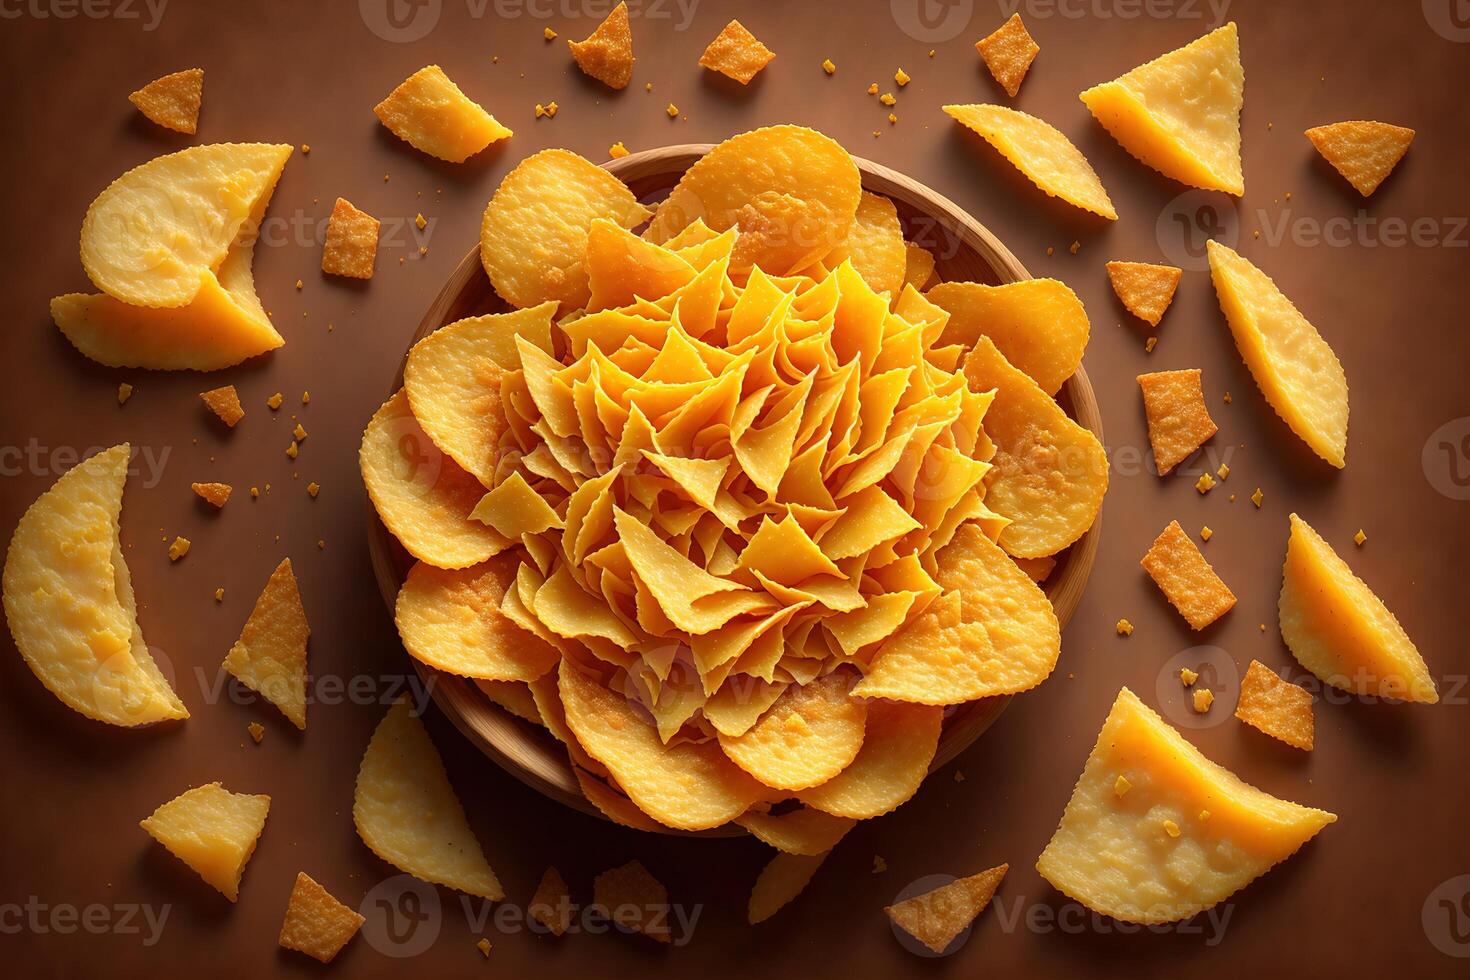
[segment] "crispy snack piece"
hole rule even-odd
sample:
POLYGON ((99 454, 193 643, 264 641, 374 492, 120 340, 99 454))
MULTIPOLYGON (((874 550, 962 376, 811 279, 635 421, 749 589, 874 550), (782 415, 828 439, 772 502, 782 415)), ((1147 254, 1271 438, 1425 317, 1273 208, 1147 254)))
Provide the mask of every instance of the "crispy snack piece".
POLYGON ((1146 263, 1122 261, 1108 261, 1106 267, 1113 290, 1127 309, 1136 316, 1153 326, 1157 326, 1171 303, 1178 285, 1182 278, 1183 270, 1176 267, 1146 263))
POLYGON ((476 686, 493 702, 517 717, 536 725, 542 726, 542 720, 528 682, 476 679, 476 686))
POLYGON ((1185 460, 1218 431, 1206 408, 1202 389, 1200 368, 1138 375, 1137 379, 1142 391, 1150 441, 1159 474, 1166 475, 1185 460))
POLYGON ((896 300, 904 284, 909 258, 896 208, 893 202, 885 197, 863 191, 856 212, 854 222, 846 240, 839 244, 821 261, 829 268, 835 268, 844 261, 851 261, 853 267, 875 292, 887 293, 896 300))
POLYGON ((1202 630, 1230 610, 1236 604, 1236 597, 1218 576, 1190 537, 1176 521, 1172 521, 1156 539, 1140 562, 1170 602, 1184 617, 1193 630, 1202 630))
POLYGON ((513 133, 479 105, 468 98, 438 65, 429 65, 411 75, 374 108, 374 113, 386 128, 400 138, 427 154, 449 162, 458 163, 481 151, 494 142, 508 138, 513 133))
POLYGON ((668 922, 669 908, 667 889, 651 875, 641 863, 635 860, 624 865, 602 872, 594 878, 594 902, 620 929, 640 933, 660 943, 669 943, 671 939, 668 922))
POLYGON ((1155 170, 1191 186, 1243 195, 1240 126, 1244 79, 1236 24, 1231 22, 1185 46, 1138 67, 1115 79, 1084 91, 1080 97, 1089 110, 1129 153, 1155 170))
POLYGON ((942 954, 960 933, 967 929, 990 902, 1008 870, 1008 863, 956 881, 885 908, 885 912, 894 923, 937 954, 942 954))
POLYGON ((1031 377, 1047 394, 1054 397, 1066 380, 1079 368, 1090 333, 1090 323, 1084 307, 1074 291, 1057 279, 1039 278, 994 286, 970 282, 948 282, 934 286, 924 297, 950 314, 948 322, 935 346, 960 345, 972 349, 981 336, 987 336, 1011 364, 1031 377))
POLYGON ((196 482, 191 484, 191 489, 201 498, 217 508, 222 508, 228 501, 232 492, 232 487, 227 484, 214 482, 208 483, 200 483, 196 482))
POLYGON ((504 892, 482 852, 422 720, 414 715, 410 701, 399 699, 376 728, 359 767, 352 814, 359 837, 379 858, 417 878, 495 901, 503 900, 504 892))
POLYGON ((768 863, 757 878, 748 902, 748 923, 753 925, 766 920, 799 895, 803 891, 827 856, 825 852, 817 855, 802 855, 786 853, 779 853, 768 863))
POLYGON ((904 284, 913 286, 914 290, 922 290, 929 287, 936 274, 936 258, 931 251, 913 242, 905 242, 905 261, 904 284))
POLYGON ((228 385, 200 393, 201 400, 227 427, 232 428, 244 417, 245 413, 234 385, 228 385))
POLYGON ((846 768, 855 759, 863 743, 867 708, 865 701, 849 695, 853 679, 846 671, 836 671, 804 685, 790 687, 748 732, 739 736, 719 736, 719 744, 727 757, 766 786, 789 791, 802 790, 823 784, 846 768))
POLYGON ((127 727, 190 716, 151 657, 136 618, 136 604, 119 537, 119 519, 131 448, 124 443, 92 457, 67 472, 25 511, 11 538, 2 576, 5 614, 17 648, 42 684, 67 706, 89 718, 127 727))
POLYGON ((358 932, 365 920, 359 913, 340 902, 305 872, 298 872, 288 903, 278 940, 281 947, 302 952, 323 963, 329 963, 358 932))
POLYGON ((1058 130, 1044 121, 1020 111, 994 105, 944 105, 944 111, 963 125, 980 135, 1046 194, 1111 220, 1117 220, 1117 212, 1098 176, 1080 151, 1058 130))
POLYGON ((1311 694, 1302 688, 1285 680, 1256 659, 1252 661, 1242 681, 1234 716, 1264 733, 1304 751, 1312 751, 1314 743, 1314 720, 1311 694))
POLYGON ((937 748, 944 713, 942 707, 874 699, 868 706, 864 743, 855 759, 837 775, 820 785, 800 792, 797 797, 810 807, 838 816, 854 819, 867 819, 891 812, 912 797, 927 774, 937 748))
POLYGON ((202 99, 203 69, 194 68, 172 73, 156 79, 129 95, 129 101, 139 109, 146 118, 164 128, 191 135, 196 133, 202 99))
POLYGON ((306 730, 306 675, 307 645, 310 631, 291 564, 287 557, 275 569, 257 600, 237 640, 222 663, 226 671, 278 707, 299 730, 306 730))
POLYGON ((1037 870, 1057 889, 1095 911, 1128 922, 1152 924, 1183 920, 1224 900, 1292 854, 1337 816, 1276 798, 1249 785, 1207 758, 1124 687, 1103 725, 1055 834, 1037 861, 1037 870))
POLYGON ((575 61, 583 73, 602 82, 615 90, 625 88, 629 83, 634 62, 632 39, 628 10, 625 2, 620 2, 585 41, 567 41, 575 61))
POLYGON ((547 867, 527 907, 527 913, 557 936, 563 935, 569 927, 571 914, 570 891, 556 867, 547 867))
POLYGON ((1213 282, 1236 345, 1259 388, 1272 408, 1312 450, 1336 468, 1344 468, 1349 409, 1347 380, 1340 362, 1326 341, 1264 272, 1226 246, 1212 240, 1207 244, 1213 282))
POLYGON ((322 258, 322 271, 328 274, 361 279, 372 279, 381 223, 340 196, 336 201, 328 220, 322 258))
POLYGON ((1286 644, 1299 662, 1325 683, 1353 693, 1435 704, 1440 698, 1422 656, 1391 612, 1315 530, 1293 513, 1279 606, 1279 625, 1286 644))
POLYGON ((1012 558, 1013 561, 1034 581, 1039 585, 1045 582, 1055 568, 1056 560, 1050 557, 1036 558, 1012 558))
POLYGON ((710 43, 699 59, 700 66, 721 73, 745 85, 777 56, 755 37, 737 20, 732 19, 710 43))
POLYGON ((237 794, 224 790, 218 781, 191 789, 162 805, 139 824, 143 829, 233 903, 237 900, 242 874, 254 851, 265 824, 271 800, 270 796, 237 794))
POLYGON ((1357 120, 1341 122, 1307 129, 1304 133, 1323 157, 1364 197, 1370 197, 1406 153, 1415 135, 1415 130, 1381 122, 1357 120))
POLYGON ((808 807, 801 807, 778 815, 752 810, 734 821, 763 842, 785 853, 813 856, 823 855, 838 843, 856 824, 855 819, 836 816, 808 807))
POLYGON ((985 62, 992 75, 1012 99, 1016 96, 1024 78, 1040 49, 1024 25, 1019 13, 1014 13, 1002 26, 986 37, 975 43, 975 47, 985 62))

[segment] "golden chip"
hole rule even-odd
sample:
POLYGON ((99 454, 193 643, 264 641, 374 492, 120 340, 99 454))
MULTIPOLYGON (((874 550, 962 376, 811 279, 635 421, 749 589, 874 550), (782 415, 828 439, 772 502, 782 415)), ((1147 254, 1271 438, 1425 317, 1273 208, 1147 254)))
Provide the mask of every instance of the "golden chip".
POLYGON ((971 349, 982 335, 988 337, 1011 364, 1031 377, 1049 395, 1054 396, 1079 366, 1090 334, 1090 323, 1082 303, 1070 288, 1055 279, 1034 279, 994 286, 970 282, 941 283, 928 291, 924 297, 951 315, 936 345, 960 344, 971 349))
POLYGON ((298 872, 288 903, 278 940, 281 947, 302 952, 324 963, 331 962, 340 951, 358 932, 365 920, 359 913, 340 902, 304 872, 298 872))
POLYGON ((129 100, 151 121, 165 128, 190 135, 195 134, 202 100, 203 69, 195 68, 172 73, 156 79, 129 95, 129 100))
POLYGON ((757 878, 748 902, 748 922, 753 925, 766 920, 799 895, 805 888, 826 857, 825 853, 814 855, 802 855, 779 853, 770 861, 757 878))
POLYGON ((582 768, 574 767, 582 795, 613 823, 633 829, 655 833, 664 831, 663 826, 639 809, 638 805, 622 793, 601 781, 582 768))
POLYGON ((541 717, 528 683, 519 681, 505 681, 478 679, 475 684, 490 700, 515 716, 538 726, 542 725, 541 717))
POLYGON ((322 258, 322 269, 324 273, 359 279, 372 279, 380 227, 378 220, 358 209, 347 200, 339 197, 335 203, 328 221, 322 258))
POLYGON ((197 483, 191 483, 191 488, 201 499, 205 500, 217 508, 222 508, 229 500, 232 490, 230 485, 222 483, 197 483))
POLYGON ((560 936, 566 932, 570 924, 571 911, 570 894, 565 882, 556 867, 548 867, 544 873, 533 896, 527 905, 527 913, 555 935, 560 936))
POLYGON ((936 259, 932 252, 912 242, 905 242, 905 259, 904 284, 919 290, 927 288, 936 275, 936 259))
POLYGON ((894 202, 886 198, 863 190, 855 215, 855 219, 846 239, 821 260, 831 269, 850 259, 853 267, 876 292, 887 292, 891 299, 896 300, 904 284, 909 258, 894 202))
POLYGON ((1014 13, 1003 25, 991 34, 975 43, 975 47, 982 57, 995 80, 1002 86, 1010 97, 1015 97, 1026 74, 1040 49, 1025 27, 1019 13, 1014 13))
POLYGON ((1136 262, 1108 261, 1106 268, 1114 292, 1129 312, 1156 327, 1170 305, 1183 274, 1183 270, 1176 267, 1136 262))
POLYGON ((725 75, 745 85, 772 60, 777 56, 756 38, 737 20, 731 20, 709 44, 699 59, 701 66, 725 75))
POLYGON ((1170 603, 1179 611, 1194 630, 1204 629, 1231 609, 1236 604, 1236 597, 1214 571, 1192 540, 1176 521, 1172 521, 1156 539, 1140 563, 1154 580, 1170 603))
POLYGON ((200 397, 208 408, 229 427, 233 428, 245 414, 234 385, 229 385, 200 393, 200 397))
POLYGON ((594 904, 621 930, 641 933, 658 942, 670 943, 668 892, 666 888, 652 876, 640 862, 634 861, 598 874, 594 879, 594 904))
POLYGON ((838 670, 808 684, 789 688, 751 729, 741 736, 719 736, 719 745, 731 760, 766 786, 793 791, 821 785, 842 771, 855 759, 863 743, 867 705, 862 700, 848 697, 853 678, 845 672, 838 670))
POLYGON ((971 105, 945 105, 943 110, 963 125, 980 135, 1046 194, 1111 220, 1117 220, 1117 212, 1099 178, 1084 156, 1061 132, 1042 120, 1019 111, 995 105, 975 104, 971 105))
POLYGON ((219 781, 191 789, 162 805, 139 824, 143 829, 232 902, 237 901, 240 880, 263 831, 271 800, 270 796, 237 794, 223 789, 219 781))
POLYGON ((1166 475, 1186 459, 1217 432, 1217 427, 1209 415, 1202 392, 1200 368, 1138 375, 1137 379, 1142 391, 1150 441, 1159 474, 1166 475))
POLYGON ((968 929, 978 915, 987 907, 1008 870, 1008 863, 997 867, 969 876, 885 908, 885 912, 894 923, 938 955, 942 954, 961 933, 968 929))
POLYGON ((864 743, 855 759, 836 776, 822 784, 798 793, 801 802, 826 813, 856 819, 867 819, 888 813, 912 797, 927 773, 937 748, 943 717, 942 707, 873 699, 868 704, 864 743))
POLYGON ((306 665, 309 628, 291 563, 287 557, 275 569, 257 600, 237 640, 222 663, 226 671, 279 708, 298 729, 306 730, 306 665))
POLYGON ((1371 196, 1384 179, 1389 175, 1407 151, 1415 135, 1412 129, 1374 121, 1348 121, 1307 129, 1305 134, 1323 157, 1365 197, 1371 196))
POLYGON ((800 807, 778 815, 753 811, 736 818, 735 822, 763 842, 785 853, 815 856, 823 855, 839 842, 856 823, 854 819, 834 815, 808 807, 800 807))
POLYGON ((1016 558, 1012 559, 1032 580, 1039 584, 1044 583, 1056 566, 1056 559, 1049 557, 1041 558, 1016 558))
POLYGON ((479 105, 468 98, 438 65, 429 65, 411 75, 374 108, 374 112, 387 129, 419 150, 445 161, 456 163, 462 162, 494 142, 508 138, 513 134, 479 105))
POLYGON ((580 42, 568 40, 568 45, 576 62, 583 73, 602 82, 614 89, 622 89, 629 83, 634 62, 631 30, 626 2, 620 2, 588 38, 580 42))
POLYGON ((1288 682, 1257 660, 1253 660, 1242 680, 1235 712, 1236 718, 1281 741, 1300 749, 1311 752, 1314 742, 1314 721, 1311 694, 1297 685, 1288 682))

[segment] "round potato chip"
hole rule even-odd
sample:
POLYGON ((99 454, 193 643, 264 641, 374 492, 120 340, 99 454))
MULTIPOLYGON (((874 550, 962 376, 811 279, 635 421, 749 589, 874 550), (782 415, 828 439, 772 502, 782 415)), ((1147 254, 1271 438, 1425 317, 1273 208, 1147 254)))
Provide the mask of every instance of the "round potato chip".
POLYGON ((860 698, 883 698, 928 705, 956 704, 986 695, 992 685, 994 654, 984 623, 965 619, 960 594, 951 592, 935 598, 923 612, 880 646, 867 673, 852 692, 860 698))
POLYGON ((526 158, 504 178, 485 209, 481 229, 481 260, 496 291, 513 306, 530 307, 549 300, 559 300, 564 312, 584 308, 590 296, 585 258, 589 227, 595 218, 604 218, 630 229, 645 221, 649 214, 625 185, 606 171, 567 149, 547 149, 526 158))
POLYGON ((815 856, 829 851, 856 824, 856 820, 833 815, 808 807, 801 807, 779 815, 752 811, 737 818, 735 822, 763 842, 785 853, 815 856))
POLYGON ((729 269, 740 274, 755 265, 774 275, 784 275, 803 268, 830 252, 851 231, 861 196, 861 177, 849 154, 837 142, 814 130, 790 124, 757 129, 725 140, 694 164, 656 211, 649 229, 650 239, 661 244, 698 219, 718 232, 737 226, 739 230, 729 269))
POLYGON ((512 588, 521 559, 516 553, 506 552, 466 569, 445 570, 420 562, 412 568, 395 601, 395 622, 408 652, 422 663, 460 676, 505 681, 531 681, 551 671, 560 659, 560 652, 544 640, 519 627, 499 609, 507 588, 512 588))
POLYGON ((958 343, 971 349, 981 335, 989 337, 1010 363, 1028 375, 1049 395, 1054 397, 1066 380, 1079 368, 1091 328, 1082 302, 1070 288, 1056 279, 1035 279, 993 286, 970 282, 952 282, 935 285, 924 297, 951 315, 936 345, 942 347, 958 343))
POLYGON ((424 432, 412 414, 403 388, 377 410, 364 433, 358 460, 368 494, 382 522, 417 560, 443 569, 459 569, 482 562, 510 546, 509 542, 488 526, 469 519, 469 515, 485 492, 484 485, 445 456, 424 432))
POLYGON ((662 832, 665 828, 638 808, 629 798, 598 779, 581 767, 573 766, 583 796, 610 820, 619 825, 648 832, 662 832))
POLYGON ((887 198, 864 191, 861 195, 853 224, 846 239, 821 260, 824 266, 834 268, 849 259, 853 267, 875 292, 888 292, 890 298, 896 298, 904 285, 909 258, 895 204, 887 198))
POLYGON ((912 797, 925 777, 936 750, 943 720, 943 707, 881 700, 869 702, 864 745, 853 762, 831 780, 800 793, 799 798, 810 807, 840 817, 867 819, 888 813, 912 797))
POLYGON ((744 734, 734 737, 719 735, 720 746, 731 760, 766 786, 784 790, 801 790, 822 784, 837 775, 853 761, 863 744, 867 706, 863 700, 849 697, 852 675, 839 669, 807 684, 789 688, 764 716, 744 734))

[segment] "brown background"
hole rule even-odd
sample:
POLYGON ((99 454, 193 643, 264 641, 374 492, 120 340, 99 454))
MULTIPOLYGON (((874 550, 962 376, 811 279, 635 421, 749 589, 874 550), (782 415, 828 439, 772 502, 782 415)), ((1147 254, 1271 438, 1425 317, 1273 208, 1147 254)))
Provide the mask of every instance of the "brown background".
POLYGON ((290 881, 303 868, 351 904, 393 874, 354 837, 349 806, 359 753, 407 663, 368 570, 356 445, 424 308, 476 237, 480 212, 502 173, 533 149, 563 145, 600 161, 614 139, 634 148, 719 138, 769 122, 807 123, 951 196, 994 230, 1036 274, 1062 277, 1085 299, 1094 332, 1086 363, 1102 405, 1115 469, 1096 572, 1051 681, 1018 700, 977 745, 897 813, 854 830, 798 901, 760 928, 744 924, 744 900, 766 850, 751 841, 677 841, 627 832, 559 808, 480 759, 438 713, 428 723, 511 902, 524 904, 546 864, 556 863, 584 902, 594 873, 636 856, 702 917, 688 946, 664 950, 635 937, 498 932, 486 965, 455 893, 443 892, 439 937, 418 959, 395 959, 360 936, 333 967, 352 976, 479 968, 503 976, 794 975, 1236 975, 1243 969, 1462 976, 1465 964, 1435 950, 1420 919, 1425 900, 1442 881, 1470 871, 1465 829, 1470 736, 1461 563, 1470 540, 1470 505, 1439 492, 1453 456, 1426 442, 1440 425, 1469 415, 1463 309, 1470 46, 1434 31, 1445 11, 1413 2, 1233 2, 1248 80, 1243 127, 1248 193, 1235 209, 1242 251, 1269 271, 1333 344, 1353 386, 1348 469, 1337 473, 1311 459, 1264 404, 1238 359, 1204 273, 1189 271, 1152 354, 1109 290, 1101 265, 1108 258, 1184 261, 1174 212, 1218 228, 1222 195, 1193 195, 1135 163, 1090 118, 1075 93, 1214 27, 1209 6, 1100 0, 1020 7, 1043 50, 1015 104, 1060 126, 1096 165, 1124 217, 1111 225, 1048 201, 938 111, 941 102, 1004 100, 970 45, 1009 16, 1010 4, 960 0, 934 41, 908 2, 698 4, 691 24, 670 1, 635 19, 635 84, 614 94, 583 78, 543 26, 581 38, 606 9, 594 1, 443 3, 432 31, 411 44, 384 41, 352 2, 170 3, 153 31, 142 6, 63 19, 71 4, 39 0, 0 19, 6 251, 0 273, 4 382, 0 522, 6 532, 75 452, 128 440, 167 460, 154 487, 146 469, 131 479, 122 523, 148 638, 172 667, 193 719, 159 731, 125 732, 84 721, 47 696, 6 640, 0 659, 0 757, 4 764, 0 903, 171 905, 162 939, 21 929, 0 908, 0 956, 24 976, 203 969, 305 976, 317 965, 274 944, 290 881), (1298 509, 1348 557, 1415 637, 1447 700, 1438 707, 1317 703, 1318 750, 1298 754, 1229 719, 1235 693, 1224 665, 1212 726, 1189 733, 1207 754, 1262 788, 1342 815, 1305 851, 1236 897, 1225 933, 1122 934, 1109 920, 1036 918, 1071 911, 1033 870, 1110 702, 1125 683, 1178 721, 1182 690, 1167 676, 1181 664, 1291 664, 1273 623, 1289 511, 1298 509), (142 122, 124 96, 154 76, 196 64, 207 71, 200 141, 265 140, 312 144, 288 165, 270 212, 292 226, 256 251, 260 293, 289 345, 274 355, 216 376, 104 370, 79 357, 47 322, 49 296, 88 287, 75 253, 85 205, 111 178, 149 157, 193 143, 142 122), (268 706, 209 695, 221 660, 267 575, 284 554, 294 558, 312 625, 312 666, 319 683, 368 683, 366 700, 321 688, 304 737, 268 706), (233 908, 135 828, 137 820, 189 785, 211 780, 274 797, 268 826, 233 908), (435 61, 517 134, 464 166, 437 164, 382 131, 369 110, 398 80, 435 61), (1148 451, 1135 374, 1200 365, 1219 432, 1206 462, 1230 461, 1230 481, 1203 498, 1191 487, 1198 469, 1160 481, 1137 462, 1148 451), (925 962, 896 942, 880 909, 923 875, 971 873, 1005 860, 1013 865, 998 900, 957 955, 925 962), (1234 613, 1193 636, 1136 566, 1152 536, 1171 518, 1217 530, 1204 551, 1241 598, 1234 613), (1300 130, 1344 118, 1381 118, 1420 130, 1411 154, 1368 204, 1317 159, 1300 130), (386 221, 377 277, 363 288, 321 277, 317 226, 339 193, 386 221), (707 75, 694 64, 705 43, 735 13, 780 56, 747 90, 707 75), (1367 225, 1330 244, 1303 238, 1326 220, 1358 215, 1421 223, 1421 243, 1389 242, 1367 225), (195 393, 228 381, 239 386, 249 415, 228 435, 203 412, 195 393), (865 86, 903 66, 912 76, 891 127, 865 86), (238 496, 216 515, 189 494, 193 480, 231 481, 238 496), (311 431, 295 464, 284 455, 294 415, 311 431), (164 539, 182 533, 195 541, 188 558, 170 565, 164 539), (532 120, 534 102, 559 101, 556 120, 532 120), (1297 240, 1249 234, 1286 220, 1297 240), (113 395, 123 379, 138 387, 123 409, 113 395), (259 748, 244 733, 253 719, 268 729, 259 748), (1129 640, 1113 635, 1121 615, 1138 626, 1129 640), (280 389, 287 406, 273 415, 263 399, 280 389), (421 211, 433 224, 417 239, 410 222, 421 211))

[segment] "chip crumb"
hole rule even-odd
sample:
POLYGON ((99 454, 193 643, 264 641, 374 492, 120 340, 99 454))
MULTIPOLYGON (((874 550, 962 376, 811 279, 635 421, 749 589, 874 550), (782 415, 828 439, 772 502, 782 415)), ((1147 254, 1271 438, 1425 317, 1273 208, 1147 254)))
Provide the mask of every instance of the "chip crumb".
POLYGON ((645 92, 651 92, 653 88, 653 83, 650 81, 645 83, 645 92))
POLYGON ((882 856, 875 854, 873 857, 872 869, 871 874, 879 874, 887 871, 887 865, 886 861, 882 856))
POLYGON ((300 145, 301 152, 305 155, 309 155, 311 151, 310 145, 304 143, 300 145))
POLYGON ((666 106, 665 113, 672 119, 677 117, 679 113, 677 106, 671 102, 666 106))
POLYGON ((866 90, 868 94, 873 95, 877 95, 879 91, 879 87, 877 83, 873 82, 866 90))
POLYGON ((1115 627, 1116 631, 1119 636, 1131 636, 1134 631, 1134 627, 1128 619, 1124 618, 1118 621, 1115 627))
POLYGON ((897 114, 893 113, 889 113, 887 118, 890 124, 896 124, 898 120, 897 114))
POLYGON ((936 50, 931 48, 928 52, 928 57, 933 58, 936 54, 936 50))
POLYGON ((1187 667, 1180 669, 1179 676, 1181 683, 1186 687, 1192 687, 1199 677, 1199 673, 1187 667))
POLYGON ((302 279, 298 278, 295 283, 295 288, 299 291, 303 289, 304 283, 302 279))
POLYGON ((310 403, 310 394, 308 390, 303 390, 301 398, 301 403, 305 405, 310 403))
POLYGON ((1198 481, 1196 482, 1195 487, 1200 494, 1205 494, 1216 486, 1216 481, 1207 473, 1201 475, 1198 481))
POLYGON ((316 543, 319 550, 324 550, 326 546, 326 542, 322 539, 318 539, 316 543))
POLYGON ((557 102, 553 100, 547 103, 545 107, 545 115, 549 118, 555 117, 558 111, 559 107, 557 102))
POLYGON ((1145 349, 1146 353, 1152 353, 1156 346, 1158 340, 1157 336, 1153 336, 1151 335, 1145 339, 1145 349))
POLYGON ((415 225, 419 230, 423 230, 427 226, 427 221, 420 211, 416 214, 415 221, 415 225))
POLYGON ((365 280, 372 279, 378 246, 381 221, 357 208, 345 198, 338 197, 329 216, 323 245, 321 269, 326 274, 365 280))
POLYGON ((250 736, 256 744, 261 744, 265 731, 264 726, 257 722, 250 722, 247 727, 250 736))
POLYGON ((131 384, 124 382, 119 384, 117 391, 117 401, 119 405, 124 404, 132 395, 134 388, 131 384))
POLYGON ((829 57, 828 59, 823 60, 821 67, 825 73, 830 76, 835 73, 836 67, 829 57))
POLYGON ((190 548, 191 544, 190 540, 181 536, 176 536, 173 542, 169 545, 168 554, 170 561, 176 561, 186 555, 190 548))
POLYGON ((1259 623, 1259 631, 1264 633, 1267 629, 1266 623, 1259 623))
POLYGON ((1131 788, 1132 784, 1126 777, 1120 774, 1116 779, 1113 788, 1115 796, 1122 798, 1131 788))
POLYGON ((486 959, 490 956, 492 946, 488 939, 482 938, 476 943, 476 947, 486 959))
POLYGON ((1209 541, 1213 535, 1213 530, 1207 525, 1201 527, 1200 536, 1203 541, 1209 541))
POLYGON ((879 97, 879 101, 886 106, 892 106, 896 104, 896 97, 891 93, 884 93, 879 97))
POLYGON ((1221 463, 1216 472, 1218 477, 1222 481, 1227 479, 1231 471, 1228 465, 1224 463, 1221 463))
POLYGON ((222 421, 232 429, 245 414, 234 385, 228 385, 203 392, 199 396, 206 406, 222 421))
POLYGON ((249 490, 250 496, 253 498, 257 498, 261 495, 258 486, 251 486, 249 490))
POLYGON ((958 783, 960 782, 964 782, 966 777, 965 777, 963 772, 957 769, 953 775, 954 781, 958 783))
POLYGON ((1258 509, 1261 507, 1264 496, 1263 492, 1258 486, 1252 494, 1250 498, 1258 509))
POLYGON ((1207 809, 1202 809, 1199 814, 1198 819, 1201 821, 1209 821, 1212 812, 1207 809))
POLYGON ((1166 819, 1162 821, 1162 826, 1165 831, 1170 837, 1177 838, 1181 835, 1181 830, 1175 821, 1171 819, 1166 819))
POLYGON ((1075 255, 1079 252, 1081 245, 1079 240, 1075 240, 1069 247, 1070 253, 1075 255))
POLYGON ((544 105, 540 103, 536 103, 534 106, 534 117, 539 119, 545 115, 545 109, 544 105))
POLYGON ((305 440, 308 434, 302 425, 298 422, 293 429, 293 436, 297 442, 301 442, 305 440))
POLYGON ((901 87, 906 86, 912 79, 901 67, 895 72, 894 79, 897 85, 901 87))
POLYGON ((1214 699, 1214 694, 1209 688, 1195 688, 1192 695, 1193 708, 1196 713, 1203 714, 1209 711, 1214 699))
POLYGON ((299 444, 293 440, 288 446, 286 450, 286 454, 289 458, 293 459, 297 458, 299 451, 299 444))
POLYGON ((620 158, 629 155, 629 151, 622 141, 617 141, 610 146, 608 152, 610 158, 620 158))
POLYGON ((194 493, 218 509, 223 507, 228 501, 232 492, 232 488, 229 484, 214 482, 203 483, 195 482, 190 485, 194 493))
POLYGON ((314 499, 318 496, 320 489, 319 484, 312 480, 307 486, 307 493, 314 499))
POLYGON ((281 392, 276 392, 267 398, 266 402, 269 408, 273 410, 278 410, 283 403, 283 396, 281 392))
POLYGON ((558 36, 556 31, 549 27, 544 28, 543 34, 546 41, 554 40, 558 36))
POLYGON ((1367 539, 1367 536, 1363 529, 1359 528, 1353 538, 1355 544, 1361 547, 1367 539))

